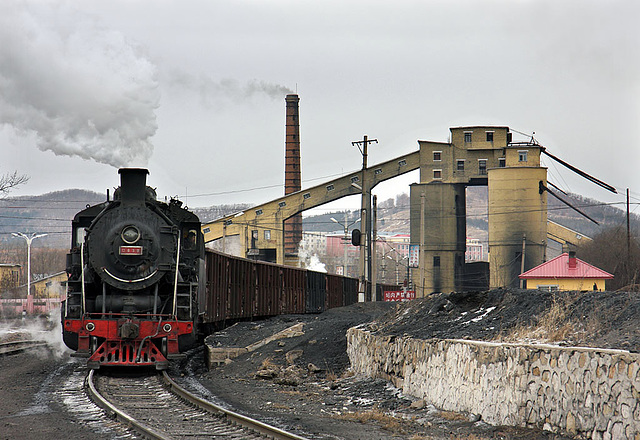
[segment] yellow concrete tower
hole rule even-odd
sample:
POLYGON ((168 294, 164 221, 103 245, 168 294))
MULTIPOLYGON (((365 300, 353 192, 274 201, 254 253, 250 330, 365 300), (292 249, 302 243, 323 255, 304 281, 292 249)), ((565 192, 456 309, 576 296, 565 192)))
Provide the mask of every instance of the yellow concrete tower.
POLYGON ((541 190, 541 184, 547 186, 547 169, 540 166, 541 146, 522 144, 508 147, 505 151, 505 167, 488 169, 489 218, 490 288, 503 287, 519 287, 518 275, 544 262, 547 236, 547 193, 541 190))

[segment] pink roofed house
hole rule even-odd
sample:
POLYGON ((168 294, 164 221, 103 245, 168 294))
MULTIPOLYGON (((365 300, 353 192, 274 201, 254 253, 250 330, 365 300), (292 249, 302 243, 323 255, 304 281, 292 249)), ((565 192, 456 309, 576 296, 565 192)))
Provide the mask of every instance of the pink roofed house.
POLYGON ((605 290, 605 280, 614 278, 611 274, 579 259, 575 257, 575 252, 561 254, 561 255, 519 275, 520 279, 526 280, 526 288, 533 289, 547 290, 551 291, 560 290, 566 291, 575 290, 581 291, 588 290, 600 291, 605 290))

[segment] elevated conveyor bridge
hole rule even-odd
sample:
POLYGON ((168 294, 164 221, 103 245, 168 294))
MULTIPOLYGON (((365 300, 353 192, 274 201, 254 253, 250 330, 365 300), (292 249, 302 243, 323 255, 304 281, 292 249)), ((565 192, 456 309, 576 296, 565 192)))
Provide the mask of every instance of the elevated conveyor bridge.
POLYGON ((219 249, 225 252, 227 237, 238 237, 245 257, 255 256, 281 264, 285 263, 283 228, 283 222, 296 214, 351 195, 370 194, 372 189, 379 183, 418 169, 420 165, 420 152, 416 151, 367 168, 304 190, 299 191, 259 205, 233 215, 226 216, 202 225, 205 242, 224 240, 219 249), (361 186, 364 180, 365 186, 361 186))

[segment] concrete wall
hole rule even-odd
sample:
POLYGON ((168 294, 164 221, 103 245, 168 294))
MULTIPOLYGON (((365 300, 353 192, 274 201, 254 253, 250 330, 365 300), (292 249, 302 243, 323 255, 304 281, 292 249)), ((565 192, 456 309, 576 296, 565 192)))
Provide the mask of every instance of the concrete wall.
POLYGON ((502 344, 461 340, 424 340, 374 335, 362 329, 352 328, 347 332, 348 352, 353 370, 357 373, 390 380, 406 394, 421 398, 443 410, 480 414, 483 420, 491 424, 533 427, 595 439, 640 439, 640 355, 624 351, 542 345, 502 344))
POLYGON ((564 279, 558 278, 554 279, 546 278, 537 279, 533 278, 526 280, 526 288, 533 289, 539 289, 545 286, 557 286, 558 290, 565 291, 577 291, 590 290, 605 291, 605 279, 588 279, 584 278, 574 279, 564 279), (596 286, 596 289, 593 288, 595 282, 596 286))
POLYGON ((462 290, 464 267, 464 257, 466 250, 466 199, 465 186, 461 184, 451 184, 440 182, 433 182, 428 184, 412 184, 410 188, 411 211, 410 234, 412 243, 420 244, 420 262, 422 268, 413 271, 411 278, 415 282, 418 298, 436 292, 449 292, 462 290), (424 212, 421 212, 422 200, 424 200, 424 212), (424 227, 424 236, 421 237, 421 231, 424 227), (423 193, 425 197, 421 199, 423 193))

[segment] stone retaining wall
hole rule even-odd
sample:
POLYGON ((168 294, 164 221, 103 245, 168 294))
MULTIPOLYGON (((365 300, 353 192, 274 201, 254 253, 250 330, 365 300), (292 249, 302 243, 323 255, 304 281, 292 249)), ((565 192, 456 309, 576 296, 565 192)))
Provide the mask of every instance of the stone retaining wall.
POLYGON ((374 335, 360 328, 350 328, 347 333, 348 353, 354 372, 387 379, 406 394, 420 398, 443 410, 479 414, 489 424, 533 427, 595 439, 640 439, 640 355, 628 351, 542 345, 504 344, 462 340, 424 340, 374 335))

